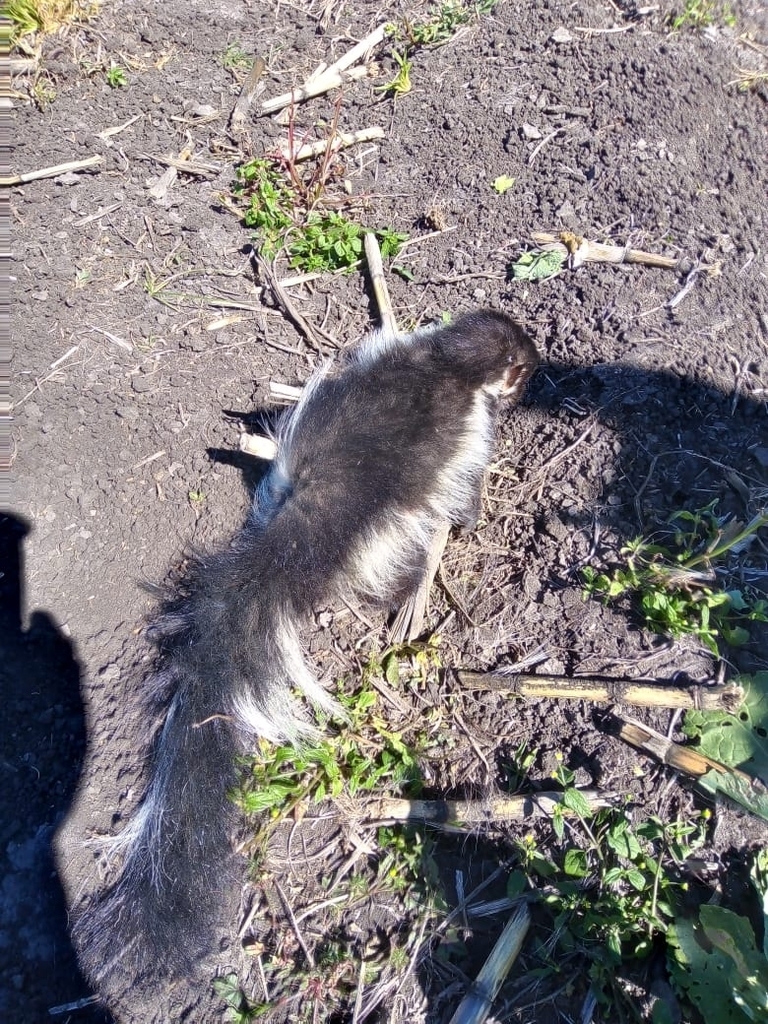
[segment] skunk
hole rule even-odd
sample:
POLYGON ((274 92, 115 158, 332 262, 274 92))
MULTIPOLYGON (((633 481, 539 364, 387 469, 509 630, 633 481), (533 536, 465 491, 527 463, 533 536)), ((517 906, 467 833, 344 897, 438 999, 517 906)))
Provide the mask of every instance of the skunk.
POLYGON ((331 716, 337 709, 302 656, 300 631, 317 605, 347 591, 391 608, 418 587, 435 534, 447 523, 473 528, 479 512, 482 478, 491 455, 498 399, 519 397, 539 358, 524 331, 504 314, 488 310, 466 315, 448 326, 420 329, 408 336, 377 332, 314 374, 296 407, 282 418, 275 433, 276 456, 257 491, 245 525, 226 551, 196 560, 178 597, 166 602, 152 631, 160 651, 159 666, 149 685, 149 699, 161 724, 155 740, 150 780, 138 812, 115 841, 123 866, 116 883, 85 912, 74 932, 85 971, 102 994, 146 990, 182 976, 193 977, 200 960, 210 952, 216 927, 234 892, 230 835, 236 818, 227 794, 236 782, 236 760, 255 735, 274 741, 301 741, 313 728, 291 694, 296 688, 331 716))

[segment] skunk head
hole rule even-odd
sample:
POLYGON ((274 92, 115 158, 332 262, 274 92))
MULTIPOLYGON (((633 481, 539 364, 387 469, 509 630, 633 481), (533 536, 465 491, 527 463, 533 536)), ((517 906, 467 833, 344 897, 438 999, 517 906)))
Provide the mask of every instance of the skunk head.
POLYGON ((482 310, 461 317, 445 328, 437 332, 434 339, 440 358, 448 364, 455 375, 492 396, 518 399, 540 359, 536 349, 521 327, 505 314, 490 310, 482 310))

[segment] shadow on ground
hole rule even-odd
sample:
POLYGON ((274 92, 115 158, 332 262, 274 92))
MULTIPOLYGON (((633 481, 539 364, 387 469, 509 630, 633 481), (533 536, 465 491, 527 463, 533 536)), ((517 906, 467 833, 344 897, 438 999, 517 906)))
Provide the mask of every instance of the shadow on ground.
POLYGON ((85 725, 80 692, 80 671, 73 645, 45 612, 35 610, 24 624, 23 542, 29 527, 20 519, 7 513, 0 513, 0 686, 3 696, 0 736, 2 783, 0 792, 0 848, 3 860, 0 894, 0 1019, 38 1023, 59 1020, 106 1024, 107 1017, 88 1001, 91 993, 80 974, 67 931, 69 919, 51 847, 55 829, 66 814, 76 788, 85 749, 85 725), (85 1006, 50 1014, 51 1009, 84 1002, 85 1006))

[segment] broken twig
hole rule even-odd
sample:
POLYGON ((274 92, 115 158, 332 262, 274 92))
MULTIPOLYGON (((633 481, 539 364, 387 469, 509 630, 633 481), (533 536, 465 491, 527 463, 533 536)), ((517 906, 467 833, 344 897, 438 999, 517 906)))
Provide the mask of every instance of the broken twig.
POLYGON ((263 285, 269 288, 276 302, 286 317, 299 331, 315 351, 322 352, 321 338, 329 342, 336 348, 337 344, 334 338, 326 333, 320 328, 314 329, 296 308, 285 289, 277 278, 271 265, 254 250, 251 251, 251 258, 258 275, 263 285))

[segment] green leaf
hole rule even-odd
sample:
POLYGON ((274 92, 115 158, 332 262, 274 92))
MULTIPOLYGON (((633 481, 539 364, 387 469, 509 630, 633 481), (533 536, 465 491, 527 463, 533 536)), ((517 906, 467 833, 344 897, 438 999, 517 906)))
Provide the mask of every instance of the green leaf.
POLYGON ((511 871, 507 880, 506 891, 508 898, 513 899, 520 895, 528 889, 527 877, 524 871, 511 871))
POLYGON ((565 257, 562 253, 555 251, 524 253, 511 267, 514 280, 544 280, 555 276, 560 272, 565 261, 565 257))
POLYGON ((698 739, 698 749, 704 754, 730 767, 738 767, 768 784, 768 672, 764 671, 750 676, 737 677, 736 681, 744 688, 744 700, 736 715, 721 711, 690 711, 686 713, 683 728, 689 738, 698 739))
POLYGON ((583 878, 589 874, 589 869, 586 851, 578 849, 569 849, 566 853, 564 858, 563 867, 566 874, 572 877, 583 878))
POLYGON ((500 175, 493 181, 492 186, 497 193, 501 195, 505 193, 512 188, 515 182, 515 178, 504 175, 500 175))
POLYGON ((696 940, 701 931, 693 922, 678 918, 668 931, 668 965, 671 978, 677 990, 686 996, 699 1011, 706 1024, 747 1024, 749 1018, 734 1003, 733 992, 729 976, 731 961, 719 949, 707 950, 696 940))
POLYGON ((576 788, 569 788, 564 791, 562 801, 564 806, 568 808, 578 815, 583 818, 589 818, 593 816, 593 811, 587 799, 576 788))
POLYGON ((760 901, 763 918, 763 954, 768 959, 768 848, 756 851, 750 871, 750 879, 760 901))
POLYGON ((700 912, 700 920, 705 934, 715 947, 731 959, 734 966, 729 974, 736 1002, 752 1021, 768 1019, 768 963, 762 953, 757 951, 752 927, 746 919, 725 908, 711 905, 703 905, 700 912))
POLYGON ((761 818, 768 820, 768 797, 764 791, 759 791, 753 788, 746 779, 728 772, 723 772, 712 769, 698 780, 699 785, 712 794, 721 793, 727 796, 761 818))
POLYGON ((629 823, 625 821, 619 823, 616 827, 609 831, 606 837, 609 847, 620 856, 629 860, 633 860, 640 855, 641 851, 637 840, 629 828, 629 823))

